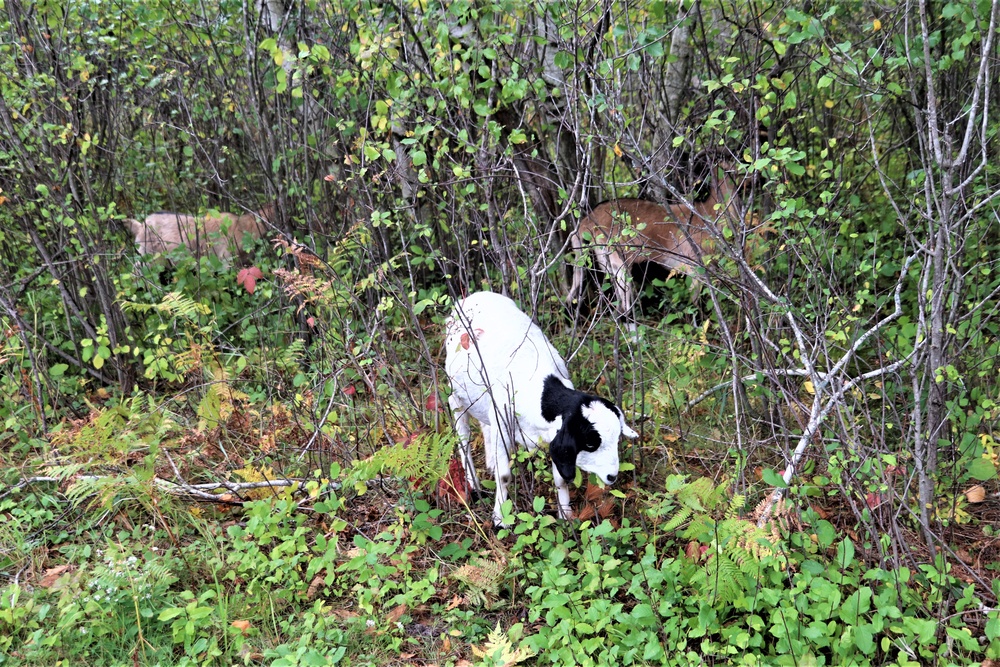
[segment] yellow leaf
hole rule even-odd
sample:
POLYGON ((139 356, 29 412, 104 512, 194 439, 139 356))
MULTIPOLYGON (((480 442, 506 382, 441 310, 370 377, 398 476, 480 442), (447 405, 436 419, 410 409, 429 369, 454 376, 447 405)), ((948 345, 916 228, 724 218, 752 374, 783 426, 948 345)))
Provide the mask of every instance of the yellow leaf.
POLYGON ((815 389, 812 382, 807 380, 807 381, 803 382, 803 389, 811 395, 815 395, 815 389))
POLYGON ((613 150, 616 156, 620 158, 623 154, 623 152, 618 144, 616 143, 613 148, 613 150))
POLYGON ((824 106, 829 109, 834 107, 834 100, 827 99, 824 103, 824 106))
POLYGON ((873 30, 878 32, 881 28, 881 21, 878 19, 874 19, 873 22, 873 30))

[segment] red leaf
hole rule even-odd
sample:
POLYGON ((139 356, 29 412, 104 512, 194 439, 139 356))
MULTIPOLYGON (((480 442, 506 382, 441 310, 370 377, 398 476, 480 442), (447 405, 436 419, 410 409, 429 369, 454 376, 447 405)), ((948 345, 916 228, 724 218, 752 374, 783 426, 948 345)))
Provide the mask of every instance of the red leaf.
POLYGON ((481 336, 484 332, 484 330, 480 328, 476 328, 474 331, 474 337, 467 332, 463 332, 460 338, 460 344, 464 350, 468 350, 471 344, 472 340, 474 340, 481 336))
POLYGON ((354 385, 346 385, 342 391, 345 395, 353 397, 358 393, 354 385))
POLYGON ((427 410, 434 411, 438 411, 445 412, 445 407, 440 399, 437 394, 432 394, 426 399, 425 406, 427 410))
POLYGON ((869 509, 874 509, 876 508, 885 502, 885 497, 881 494, 872 492, 866 493, 865 500, 866 504, 869 509))
POLYGON ((237 273, 237 284, 244 287, 248 293, 253 294, 255 290, 256 281, 263 278, 263 275, 259 268, 252 266, 241 270, 237 273))
POLYGON ((310 328, 314 328, 315 326, 315 318, 313 317, 308 317, 306 321, 310 328))
POLYGON ((448 473, 445 479, 439 480, 437 488, 437 495, 440 500, 454 499, 462 503, 467 503, 469 498, 469 488, 461 462, 457 457, 453 457, 449 463, 448 473))

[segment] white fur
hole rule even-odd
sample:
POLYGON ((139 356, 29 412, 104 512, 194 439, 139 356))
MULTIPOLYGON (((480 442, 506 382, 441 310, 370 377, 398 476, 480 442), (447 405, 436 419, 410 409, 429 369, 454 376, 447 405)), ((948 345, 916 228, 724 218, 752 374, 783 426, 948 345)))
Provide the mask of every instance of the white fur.
MULTIPOLYGON (((460 300, 446 324, 446 368, 452 387, 449 403, 454 413, 461 443, 462 461, 469 484, 476 489, 480 487, 471 456, 469 415, 481 423, 483 432, 487 468, 493 473, 497 483, 493 517, 495 525, 503 525, 501 507, 508 497, 507 486, 511 479, 510 460, 514 441, 533 451, 540 443, 550 443, 564 426, 562 415, 549 422, 543 417, 541 403, 545 379, 551 375, 582 399, 586 396, 574 390, 564 361, 539 328, 508 298, 495 293, 481 292, 460 300)), ((605 483, 613 482, 619 470, 618 438, 624 433, 628 437, 638 437, 625 423, 623 416, 610 409, 597 398, 578 408, 601 436, 600 447, 594 452, 579 451, 575 464, 583 470, 595 473, 605 483)), ((553 466, 560 518, 571 518, 568 483, 553 466)))

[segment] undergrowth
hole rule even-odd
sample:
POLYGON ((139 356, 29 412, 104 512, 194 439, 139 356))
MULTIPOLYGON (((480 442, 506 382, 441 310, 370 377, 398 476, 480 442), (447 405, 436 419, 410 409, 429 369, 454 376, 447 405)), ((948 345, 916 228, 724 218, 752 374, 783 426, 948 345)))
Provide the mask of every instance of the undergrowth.
MULTIPOLYGON (((44 519, 47 505, 74 506, 53 484, 12 489, 0 501, 0 511, 13 519, 2 533, 8 580, 0 596, 0 660, 4 664, 270 664, 274 665, 373 664, 511 665, 515 664, 642 665, 965 664, 1000 657, 1000 617, 944 562, 887 570, 866 564, 856 544, 820 519, 807 526, 787 519, 787 510, 761 529, 726 482, 671 476, 653 500, 617 520, 562 522, 544 513, 546 500, 536 496, 529 511, 515 512, 515 527, 494 537, 471 529, 466 510, 436 510, 424 494, 376 481, 385 468, 367 460, 346 471, 334 466, 325 478, 277 490, 234 511, 224 506, 186 507, 168 499, 165 507, 152 486, 135 485, 108 507, 105 501, 88 510, 75 535, 44 519), (361 472, 367 471, 369 487, 358 495, 361 472)), ((415 466, 393 453, 397 466, 415 466)))

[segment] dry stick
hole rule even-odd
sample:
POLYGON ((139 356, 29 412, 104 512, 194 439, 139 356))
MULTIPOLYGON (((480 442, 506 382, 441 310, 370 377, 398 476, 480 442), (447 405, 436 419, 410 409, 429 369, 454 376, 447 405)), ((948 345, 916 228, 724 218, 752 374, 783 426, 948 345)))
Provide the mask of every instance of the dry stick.
MULTIPOLYGON (((303 485, 310 481, 293 479, 237 483, 225 481, 195 484, 179 483, 154 476, 153 483, 162 490, 174 496, 191 496, 199 499, 219 503, 231 503, 239 504, 239 501, 224 499, 218 494, 209 492, 214 490, 225 489, 233 493, 239 493, 250 489, 288 487, 299 484, 303 485)), ((47 476, 36 476, 23 479, 19 482, 7 488, 4 493, 0 495, 1 500, 19 488, 38 483, 60 483, 69 479, 84 481, 95 481, 108 476, 85 475, 72 478, 66 478, 47 476)), ((338 483, 329 483, 330 488, 335 490, 341 488, 338 483)))
MULTIPOLYGON (((870 371, 847 381, 831 394, 824 404, 822 394, 829 384, 836 379, 866 341, 887 325, 902 316, 901 293, 908 268, 918 255, 914 254, 908 257, 900 272, 900 276, 894 291, 894 311, 878 322, 860 336, 828 373, 822 374, 815 371, 803 355, 803 361, 809 367, 815 395, 809 421, 782 476, 783 481, 787 485, 791 480, 809 442, 827 415, 846 393, 862 382, 891 373, 908 362, 923 345, 923 341, 916 343, 913 350, 905 357, 887 366, 870 371)), ((758 527, 763 527, 769 520, 775 506, 782 498, 785 487, 778 487, 773 491, 769 502, 758 521, 758 527)), ((790 308, 787 314, 790 323, 795 323, 790 308)), ((797 339, 800 334, 798 327, 794 326, 797 339)), ((804 344, 800 344, 800 352, 805 352, 804 344)))

